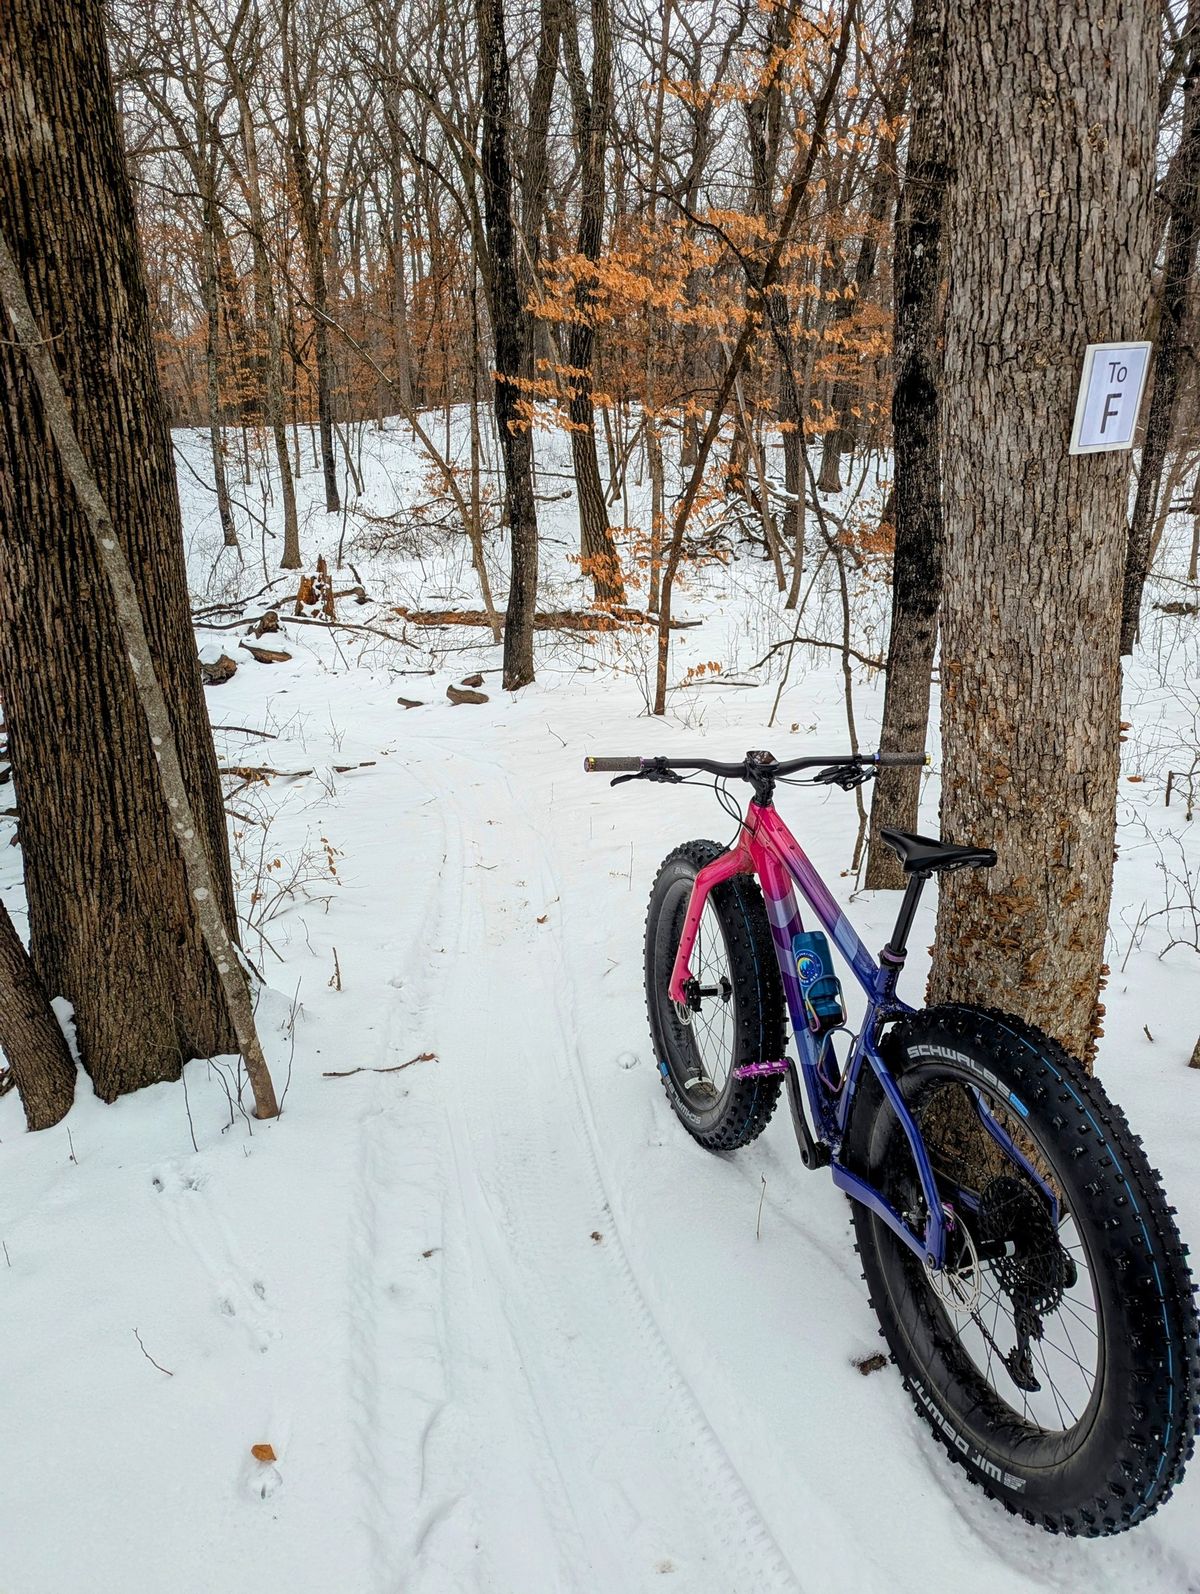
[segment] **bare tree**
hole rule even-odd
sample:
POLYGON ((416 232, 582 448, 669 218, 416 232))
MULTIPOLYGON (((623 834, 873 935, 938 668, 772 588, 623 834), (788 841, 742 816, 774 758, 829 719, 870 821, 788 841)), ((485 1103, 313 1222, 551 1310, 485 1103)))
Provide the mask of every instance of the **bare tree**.
POLYGON ((1058 0, 999 0, 986 6, 950 0, 947 33, 947 116, 954 176, 949 209, 944 421, 946 534, 942 656, 943 832, 951 838, 992 843, 1001 859, 996 869, 947 876, 940 895, 932 996, 1007 1008, 1048 1031, 1079 1056, 1091 1057, 1100 1024, 1099 994, 1112 875, 1120 706, 1119 635, 1129 459, 1124 453, 1074 458, 1067 453, 1079 352, 1088 341, 1128 339, 1144 326, 1152 240, 1157 24, 1152 8, 1115 9, 1103 0, 1078 0, 1067 28, 1058 0), (1046 183, 1070 150, 1070 179, 1046 183), (1069 95, 1048 90, 1050 83, 1076 85, 1069 95))
MULTIPOLYGON (((624 603, 626 595, 617 548, 611 531, 597 457, 593 398, 595 337, 593 310, 595 286, 586 269, 581 269, 575 292, 575 311, 567 341, 570 432, 580 520, 581 554, 599 603, 624 603)), ((604 223, 606 135, 611 115, 612 38, 608 0, 591 0, 592 66, 589 87, 580 58, 576 0, 563 0, 567 21, 562 36, 580 163, 580 207, 577 246, 581 261, 593 266, 600 258, 604 223)))
POLYGON ((267 421, 272 436, 284 511, 284 547, 280 567, 297 570, 302 564, 294 484, 286 437, 282 381, 283 333, 274 280, 274 269, 267 233, 254 110, 251 98, 251 83, 261 57, 260 19, 248 0, 240 0, 238 10, 221 42, 225 66, 238 110, 238 128, 244 173, 231 160, 230 169, 237 174, 249 215, 249 229, 253 252, 256 314, 266 327, 267 347, 264 368, 264 396, 267 421))
POLYGON ((503 0, 476 0, 481 63, 482 129, 481 158, 491 284, 490 300, 495 354, 495 413, 504 465, 511 548, 511 574, 504 639, 503 683, 511 691, 530 683, 534 679, 533 638, 538 572, 538 532, 533 488, 531 440, 527 418, 523 417, 519 400, 523 352, 528 344, 527 314, 521 297, 513 207, 513 181, 508 138, 511 122, 511 84, 503 0))
MULTIPOLYGON (((20 817, 32 963, 45 990, 72 1002, 82 1058, 102 1099, 178 1075, 187 1058, 228 1052, 237 1043, 217 968, 204 944, 170 810, 159 789, 158 754, 146 725, 88 515, 54 438, 51 417, 26 355, 9 337, 0 340, 0 383, 6 395, 0 435, 0 671, 20 817)), ((191 629, 172 453, 156 371, 129 185, 117 125, 99 6, 55 0, 14 0, 8 11, 8 47, 0 55, 0 141, 10 156, 0 167, 0 232, 9 242, 19 280, 70 402, 72 427, 111 513, 112 530, 130 570, 193 813, 195 838, 207 856, 214 904, 231 939, 236 922, 220 788, 191 629)))
MULTIPOLYGON (((909 51, 912 110, 904 184, 896 228, 893 269, 895 288, 893 366, 894 532, 891 620, 880 747, 889 751, 914 751, 925 747, 942 578, 942 524, 940 447, 942 227, 948 177, 942 96, 945 61, 944 0, 914 0, 909 51)), ((866 884, 872 888, 901 888, 905 880, 897 858, 878 838, 882 825, 911 831, 916 828, 921 771, 906 769, 880 769, 873 792, 866 884)))
POLYGON ((327 233, 319 213, 318 180, 310 155, 306 116, 314 91, 314 80, 323 65, 319 39, 302 39, 299 35, 294 0, 281 0, 281 46, 287 142, 314 315, 313 342, 315 353, 321 464, 327 512, 336 512, 341 508, 334 449, 332 404, 333 366, 329 345, 328 320, 329 301, 325 257, 327 233))
POLYGON ((1163 187, 1163 198, 1168 217, 1160 306, 1152 369, 1153 387, 1130 526, 1124 581, 1121 653, 1131 654, 1135 643, 1165 460, 1172 440, 1178 400, 1188 351, 1186 324, 1197 278, 1196 264, 1200 243, 1200 0, 1191 0, 1183 37, 1186 48, 1182 76, 1182 123, 1178 147, 1171 161, 1163 187))

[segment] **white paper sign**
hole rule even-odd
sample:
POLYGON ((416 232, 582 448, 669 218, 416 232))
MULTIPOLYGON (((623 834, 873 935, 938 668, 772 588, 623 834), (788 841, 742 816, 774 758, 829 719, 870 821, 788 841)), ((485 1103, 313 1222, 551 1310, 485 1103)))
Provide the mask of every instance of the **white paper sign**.
POLYGON ((1089 344, 1086 349, 1069 451, 1072 455, 1103 451, 1131 449, 1148 372, 1151 342, 1089 344))

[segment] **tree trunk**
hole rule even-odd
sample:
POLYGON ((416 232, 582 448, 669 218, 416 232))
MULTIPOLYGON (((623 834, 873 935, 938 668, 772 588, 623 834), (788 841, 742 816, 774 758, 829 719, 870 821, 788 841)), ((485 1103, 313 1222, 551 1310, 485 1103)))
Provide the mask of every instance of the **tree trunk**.
POLYGON ((284 87, 287 112, 288 151, 296 186, 297 207, 315 319, 313 338, 315 354, 321 463, 327 513, 341 510, 334 446, 332 404, 333 370, 327 331, 328 297, 324 251, 313 171, 309 158, 305 98, 301 88, 297 57, 298 44, 291 31, 291 0, 284 0, 282 38, 284 87))
POLYGON ((212 240, 215 258, 219 306, 226 333, 227 358, 232 375, 237 411, 245 429, 257 422, 262 414, 261 362, 252 346, 253 341, 243 300, 242 284, 234 265, 231 245, 219 208, 214 208, 212 216, 212 240))
POLYGON ((1189 16, 1192 42, 1184 76, 1182 125, 1179 145, 1170 165, 1164 185, 1164 196, 1169 214, 1158 329, 1153 358, 1153 386, 1130 529, 1125 570, 1120 652, 1131 655, 1137 635, 1143 590, 1150 563, 1150 543, 1163 467, 1171 441, 1179 390, 1187 353, 1186 326, 1200 240, 1200 0, 1192 0, 1189 16))
POLYGON ((219 308, 213 219, 215 210, 214 194, 215 184, 211 163, 211 153, 204 149, 200 158, 209 162, 202 169, 205 186, 202 198, 201 241, 201 290, 206 320, 205 352, 209 436, 219 519, 225 547, 239 546, 231 505, 222 436, 218 343, 219 308))
MULTIPOLYGON (((564 10, 571 0, 541 0, 539 36, 534 75, 528 97, 524 151, 520 190, 524 247, 517 265, 521 275, 523 304, 532 302, 540 292, 540 268, 549 179, 548 137, 558 71, 559 53, 564 20, 564 10)), ((550 326, 538 317, 528 318, 528 338, 523 354, 522 376, 535 379, 538 344, 542 346, 546 359, 555 358, 550 326)))
MULTIPOLYGON (((801 454, 803 431, 800 394, 796 383, 790 313, 783 282, 768 294, 766 307, 777 352, 778 382, 777 416, 782 437, 785 488, 788 495, 779 536, 792 556, 792 578, 785 606, 793 609, 798 602, 804 559, 805 519, 805 482, 801 454)), ((778 6, 769 14, 768 40, 776 64, 760 81, 757 91, 745 106, 751 173, 750 209, 753 214, 761 216, 769 228, 774 225, 774 192, 784 131, 781 72, 792 14, 788 7, 778 6)))
POLYGON ((391 319, 396 387, 405 408, 416 408, 417 400, 413 378, 413 366, 408 314, 407 274, 405 264, 405 237, 402 202, 404 175, 398 138, 392 133, 391 188, 391 296, 391 319))
MULTIPOLYGON (((871 187, 866 220, 851 284, 854 290, 852 296, 840 298, 833 307, 830 330, 835 342, 849 322, 876 273, 879 253, 878 230, 888 212, 893 192, 895 148, 891 142, 881 141, 877 167, 871 187)), ((841 492, 840 466, 842 454, 853 449, 856 430, 851 409, 857 384, 843 374, 834 384, 831 401, 836 424, 824 435, 818 489, 830 495, 841 492)), ((902 98, 892 114, 898 115, 903 108, 902 98)))
MULTIPOLYGON (((917 751, 925 747, 942 578, 942 520, 940 460, 941 318, 941 238, 946 195, 945 130, 942 99, 945 58, 944 0, 914 0, 909 52, 913 107, 904 185, 897 222, 894 255, 895 302, 892 417, 894 458, 892 610, 880 748, 890 751, 917 751)), ((884 768, 877 774, 871 809, 869 851, 865 882, 868 888, 903 888, 906 879, 896 857, 878 837, 882 825, 912 831, 917 825, 921 770, 884 768)))
POLYGON ((521 298, 513 210, 513 184, 507 137, 511 126, 511 96, 503 0, 476 0, 481 62, 482 136, 481 160, 488 245, 491 262, 491 313, 495 351, 495 412, 504 468, 511 547, 511 575, 504 636, 503 687, 516 690, 534 680, 533 636, 538 570, 538 539, 529 424, 519 410, 519 385, 523 351, 528 342, 527 315, 521 298))
POLYGON ((647 605, 648 612, 657 613, 660 605, 663 537, 667 526, 664 464, 660 425, 657 418, 647 417, 645 421, 646 448, 651 485, 651 524, 649 544, 649 583, 647 605))
POLYGON ((1129 455, 1068 456, 1080 352, 1087 342, 1135 338, 1144 324, 1151 252, 1158 18, 1151 8, 1078 0, 1066 28, 1059 0, 951 1, 947 33, 947 116, 954 173, 949 212, 944 404, 946 533, 942 644, 943 832, 952 839, 994 844, 1001 860, 993 871, 950 874, 941 886, 932 997, 1003 1007, 1044 1028, 1085 1060, 1094 1052, 1112 871, 1120 712, 1119 633, 1129 455))
POLYGON ((246 166, 245 181, 254 267, 256 316, 266 324, 267 350, 263 379, 263 396, 266 419, 273 441, 284 512, 284 546, 280 567, 284 569, 300 569, 302 564, 294 484, 286 436, 282 379, 282 331, 272 277, 272 264, 267 246, 255 134, 247 84, 231 54, 227 51, 226 62, 238 102, 241 135, 246 166))
MULTIPOLYGON (((625 604, 626 594, 616 545, 611 531, 597 457, 593 398, 594 380, 595 329, 592 314, 594 283, 591 274, 582 274, 577 283, 574 296, 576 315, 570 325, 568 344, 570 432, 580 520, 582 568, 592 580, 596 602, 625 604)), ((593 59, 590 93, 580 64, 576 0, 567 0, 569 11, 563 39, 581 167, 580 210, 577 244, 578 254, 591 265, 600 259, 604 216, 606 131, 611 111, 611 26, 607 0, 591 0, 593 59)))
POLYGON ((4 906, 0 902, 0 1045, 23 1105, 28 1130, 48 1128, 61 1120, 72 1106, 75 1087, 75 1065, 45 991, 4 906))
MULTIPOLYGON (((82 1058, 102 1099, 178 1075, 186 1059, 233 1050, 234 1037, 215 969, 202 943, 123 641, 85 514, 60 461, 33 376, 22 353, 7 336, 0 344, 0 383, 7 397, 0 421, 0 676, 20 810, 32 963, 45 989, 73 1003, 82 1058)), ((136 585, 152 657, 167 697, 185 776, 230 935, 235 923, 221 796, 191 628, 172 458, 98 4, 64 0, 13 0, 8 15, 8 48, 0 54, 0 143, 9 153, 0 170, 0 219, 39 325, 54 329, 51 354, 69 396, 74 428, 107 501, 136 585)))

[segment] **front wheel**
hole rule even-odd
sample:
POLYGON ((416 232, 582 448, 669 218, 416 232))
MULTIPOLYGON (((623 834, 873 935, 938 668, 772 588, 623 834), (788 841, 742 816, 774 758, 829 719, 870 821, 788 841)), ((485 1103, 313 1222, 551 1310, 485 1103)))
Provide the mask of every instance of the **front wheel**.
POLYGON ((645 971, 648 1014, 656 1058, 669 1103, 686 1130, 708 1150, 731 1150, 755 1140, 769 1121, 779 1095, 780 1075, 738 1076, 741 1065, 782 1060, 785 1043, 785 1007, 769 924, 759 886, 750 876, 738 875, 716 886, 707 899, 690 964, 700 993, 694 1007, 681 1008, 670 999, 668 987, 696 875, 726 850, 713 841, 693 841, 680 846, 663 863, 653 885, 646 922, 645 971))
MULTIPOLYGON (((1186 1256, 1156 1172, 1097 1080, 1052 1040, 1013 1017, 948 1005, 916 1014, 893 1028, 882 1048, 930 1155, 948 1225, 948 1266, 932 1273, 869 1208, 854 1204, 854 1225, 865 1278, 886 1340, 919 1412, 951 1455, 985 1491, 1042 1528, 1094 1537, 1123 1531, 1151 1514, 1179 1481, 1194 1444, 1200 1368, 1196 1311, 1186 1256)), ((925 1204, 907 1141, 873 1074, 864 1073, 845 1156, 920 1233, 925 1204)))

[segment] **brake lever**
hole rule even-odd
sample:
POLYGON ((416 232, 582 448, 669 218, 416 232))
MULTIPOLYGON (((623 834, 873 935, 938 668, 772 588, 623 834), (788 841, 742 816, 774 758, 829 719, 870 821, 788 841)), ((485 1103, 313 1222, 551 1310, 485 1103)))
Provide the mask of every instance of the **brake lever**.
POLYGON ((610 786, 614 787, 619 784, 629 781, 642 779, 664 783, 682 783, 683 777, 675 771, 666 767, 665 760, 657 759, 647 762, 641 770, 614 777, 610 782, 610 786))
POLYGON ((821 771, 813 777, 814 784, 836 784, 843 790, 847 792, 860 786, 872 778, 875 772, 872 767, 846 764, 830 767, 821 771))

